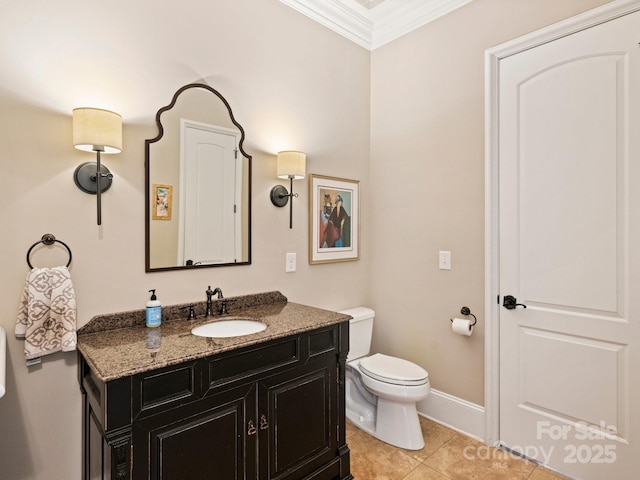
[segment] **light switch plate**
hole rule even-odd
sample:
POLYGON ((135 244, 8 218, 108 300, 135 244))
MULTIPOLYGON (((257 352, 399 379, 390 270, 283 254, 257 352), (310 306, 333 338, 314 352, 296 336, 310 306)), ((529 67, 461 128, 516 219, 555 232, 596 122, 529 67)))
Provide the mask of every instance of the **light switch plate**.
POLYGON ((296 253, 287 253, 286 255, 286 259, 285 272, 289 273, 294 272, 296 272, 296 253))
POLYGON ((439 254, 439 268, 442 270, 451 270, 451 252, 449 251, 440 251, 439 254))

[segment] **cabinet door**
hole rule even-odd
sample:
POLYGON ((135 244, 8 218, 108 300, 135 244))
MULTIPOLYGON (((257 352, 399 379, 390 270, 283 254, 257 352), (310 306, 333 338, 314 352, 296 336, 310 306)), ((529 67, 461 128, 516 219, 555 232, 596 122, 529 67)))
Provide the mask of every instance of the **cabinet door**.
POLYGON ((336 408, 330 407, 337 404, 337 364, 334 356, 333 361, 314 362, 271 377, 259 383, 258 407, 259 449, 260 479, 301 479, 334 461, 337 455, 337 430, 338 421, 336 408))
POLYGON ((134 450, 133 479, 157 480, 208 480, 214 478, 229 480, 251 478, 255 478, 256 440, 246 432, 248 423, 254 419, 256 402, 256 391, 255 384, 236 388, 219 395, 214 395, 192 405, 181 407, 134 422, 132 431, 134 450))

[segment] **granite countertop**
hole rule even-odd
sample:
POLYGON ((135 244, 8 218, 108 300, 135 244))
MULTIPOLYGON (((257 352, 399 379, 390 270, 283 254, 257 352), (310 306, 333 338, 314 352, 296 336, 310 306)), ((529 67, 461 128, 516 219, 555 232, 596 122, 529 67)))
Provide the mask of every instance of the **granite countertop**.
MULTIPOLYGON (((195 305, 197 318, 193 320, 186 320, 186 309, 189 304, 172 306, 163 308, 163 324, 159 327, 151 328, 145 327, 145 310, 139 310, 95 317, 78 331, 77 347, 92 370, 103 382, 232 350, 347 321, 352 318, 345 314, 289 302, 283 295, 277 292, 226 298, 229 316, 204 317, 204 302, 195 305), (214 321, 237 316, 259 320, 268 325, 264 331, 253 334, 228 338, 210 338, 193 335, 190 331, 193 327, 214 321)), ((218 312, 219 300, 214 305, 214 311, 218 312)))

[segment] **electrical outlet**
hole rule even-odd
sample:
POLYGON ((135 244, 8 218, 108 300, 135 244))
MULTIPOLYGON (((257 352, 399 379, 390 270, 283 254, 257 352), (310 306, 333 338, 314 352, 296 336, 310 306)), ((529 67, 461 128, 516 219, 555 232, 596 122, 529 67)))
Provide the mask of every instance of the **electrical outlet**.
POLYGON ((296 253, 287 253, 286 255, 286 259, 285 272, 289 273, 292 272, 296 272, 296 253))
POLYGON ((451 270, 451 252, 449 251, 440 251, 439 254, 439 268, 442 270, 451 270))

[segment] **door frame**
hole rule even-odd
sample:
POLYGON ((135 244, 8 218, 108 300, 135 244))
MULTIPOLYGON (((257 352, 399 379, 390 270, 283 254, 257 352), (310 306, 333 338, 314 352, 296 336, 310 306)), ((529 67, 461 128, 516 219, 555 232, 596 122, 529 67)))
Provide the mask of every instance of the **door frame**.
POLYGON ((486 50, 485 55, 485 322, 485 424, 484 441, 489 445, 498 445, 500 441, 500 405, 499 362, 500 358, 499 343, 500 296, 499 259, 499 171, 499 80, 501 60, 521 52, 625 15, 640 10, 640 0, 616 0, 609 3, 531 33, 486 50))

